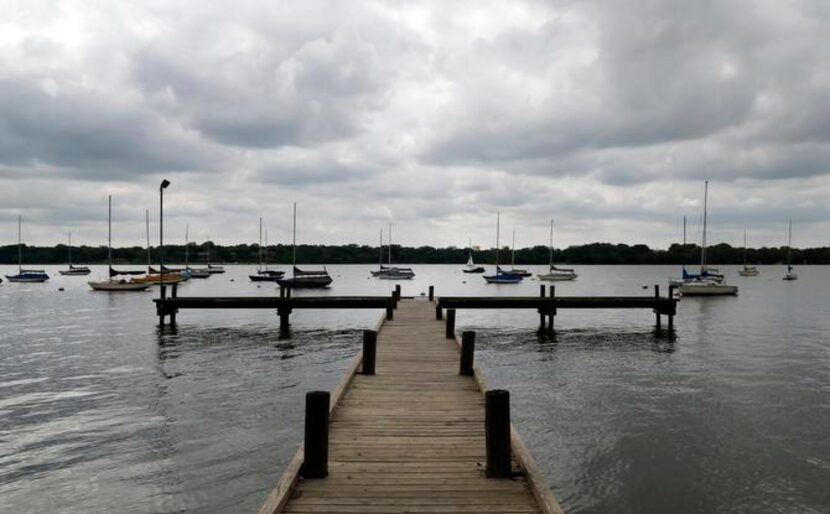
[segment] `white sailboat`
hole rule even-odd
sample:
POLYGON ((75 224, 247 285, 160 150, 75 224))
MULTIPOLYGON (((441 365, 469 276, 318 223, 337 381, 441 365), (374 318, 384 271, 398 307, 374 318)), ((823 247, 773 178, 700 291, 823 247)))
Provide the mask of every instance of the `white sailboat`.
POLYGON ((789 228, 787 256, 787 271, 782 279, 790 281, 799 279, 797 273, 795 272, 791 263, 791 247, 792 225, 792 220, 789 220, 789 228))
POLYGON ((685 296, 713 296, 736 295, 739 287, 725 284, 724 275, 717 274, 715 270, 707 270, 706 254, 707 240, 706 242, 708 198, 708 179, 705 183, 703 229, 701 255, 701 269, 700 274, 692 278, 688 278, 680 285, 678 289, 681 294, 685 296))
POLYGON ((392 238, 391 240, 392 226, 389 222, 388 237, 389 246, 388 261, 388 266, 383 266, 381 263, 379 271, 375 272, 371 272, 373 276, 380 279, 387 280, 408 280, 414 278, 415 274, 411 267, 404 267, 392 266, 392 238))
POLYGON ((744 262, 743 269, 738 271, 739 275, 744 276, 759 276, 759 270, 754 266, 749 266, 747 263, 747 243, 746 230, 744 230, 744 262))
POLYGON ((189 265, 189 225, 186 224, 186 234, 185 257, 185 270, 190 274, 191 278, 201 279, 210 277, 211 273, 210 268, 191 268, 189 265))
POLYGON ((573 269, 563 268, 557 268, 553 263, 553 218, 550 221, 550 232, 549 255, 549 272, 547 273, 537 275, 540 280, 547 281, 571 281, 576 279, 578 275, 574 271, 573 269))
MULTIPOLYGON (((111 195, 108 198, 108 271, 109 279, 101 281, 90 281, 88 283, 93 290, 100 291, 142 291, 147 289, 151 285, 147 283, 134 282, 133 280, 119 279, 114 279, 119 273, 112 268, 111 215, 112 206, 111 195)), ((137 272, 127 272, 134 275, 137 272)))
POLYGON ((502 270, 499 265, 500 241, 500 213, 497 213, 496 254, 496 273, 493 275, 484 275, 483 278, 487 283, 498 284, 515 284, 520 283, 523 279, 522 275, 515 274, 502 270))

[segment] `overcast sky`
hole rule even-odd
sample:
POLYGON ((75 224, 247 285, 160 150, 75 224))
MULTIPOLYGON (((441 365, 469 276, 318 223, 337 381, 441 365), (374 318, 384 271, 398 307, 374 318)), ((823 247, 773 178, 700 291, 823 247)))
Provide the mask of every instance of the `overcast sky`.
POLYGON ((272 242, 291 242, 291 202, 298 202, 299 242, 376 244, 379 229, 392 220, 394 242, 410 245, 493 245, 496 211, 502 212, 502 244, 515 228, 518 247, 547 243, 549 218, 555 218, 557 247, 599 241, 647 244, 664 248, 680 239, 683 214, 689 217, 689 239, 698 241, 704 179, 710 178, 710 241, 740 245, 746 227, 750 246, 786 244, 786 219, 794 219, 794 246, 828 246, 830 222, 830 1, 504 1, 218 2, 166 0, 115 2, 108 0, 0 0, 0 245, 17 242, 17 214, 23 214, 25 241, 41 245, 63 242, 69 230, 78 244, 106 244, 107 194, 114 196, 114 242, 117 246, 144 242, 144 208, 151 208, 153 239, 157 239, 158 185, 163 177, 173 182, 165 195, 165 240, 183 242, 187 223, 193 240, 211 239, 222 244, 256 241, 258 218, 263 215, 272 242))

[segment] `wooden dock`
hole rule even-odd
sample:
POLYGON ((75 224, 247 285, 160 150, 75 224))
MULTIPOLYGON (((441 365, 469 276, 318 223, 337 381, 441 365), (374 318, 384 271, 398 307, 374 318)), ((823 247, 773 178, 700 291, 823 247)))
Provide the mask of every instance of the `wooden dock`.
POLYGON ((484 471, 490 467, 485 430, 485 381, 469 360, 472 376, 460 375, 460 342, 453 335, 448 339, 444 322, 435 319, 436 304, 424 298, 400 301, 393 320, 382 321, 377 332, 374 361, 375 375, 362 374, 363 354, 356 357, 338 388, 331 395, 328 441, 328 475, 324 478, 301 478, 305 450, 301 446, 259 513, 397 513, 562 513, 542 475, 512 425, 505 429, 513 471, 511 478, 488 478, 484 471))

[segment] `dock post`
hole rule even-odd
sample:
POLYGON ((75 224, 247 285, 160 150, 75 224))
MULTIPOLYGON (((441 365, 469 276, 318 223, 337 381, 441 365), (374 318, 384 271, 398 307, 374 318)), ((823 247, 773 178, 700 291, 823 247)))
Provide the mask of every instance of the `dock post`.
MULTIPOLYGON (((661 327, 661 317, 659 309, 655 308, 656 322, 656 330, 660 331, 661 327)), ((655 284, 654 287, 654 294, 655 298, 660 298, 659 285, 660 284, 655 284)))
POLYGON ((474 376, 474 357, 475 337, 476 335, 474 331, 464 331, 462 334, 462 340, 460 364, 460 369, 459 374, 463 376, 474 376))
POLYGON ((290 299, 292 295, 292 289, 293 288, 290 287, 286 288, 286 298, 288 298, 290 299))
POLYGON ((313 391, 306 394, 304 442, 304 459, 301 470, 303 478, 325 478, 328 474, 329 409, 330 395, 328 391, 313 391))
POLYGON ((509 392, 505 390, 488 390, 485 394, 485 429, 486 451, 486 476, 492 478, 506 478, 511 476, 511 449, 510 438, 511 434, 510 421, 509 392))
MULTIPOLYGON (((173 308, 170 312, 170 327, 175 326, 176 322, 176 317, 177 309, 173 308)), ((171 289, 171 298, 177 298, 177 283, 173 283, 171 289)))
POLYGON ((286 288, 282 285, 281 284, 279 288, 280 294, 280 299, 285 298, 285 290, 286 288))
POLYGON ((434 299, 434 286, 432 285, 430 285, 428 291, 428 297, 429 301, 433 301, 434 299))
POLYGON ((386 321, 390 321, 394 320, 394 301, 390 301, 390 302, 386 309, 386 321))
POLYGON ((391 293, 391 304, 393 309, 397 309, 397 299, 395 291, 393 290, 391 293))
POLYGON ((164 285, 161 285, 160 288, 159 317, 159 326, 163 329, 165 322, 165 318, 166 308, 164 300, 166 299, 166 289, 164 285))
POLYGON ((396 301, 400 301, 401 297, 401 288, 400 284, 396 284, 395 287, 395 291, 396 301))
POLYGON ((375 375, 376 352, 377 332, 370 330, 363 330, 363 343, 362 370, 362 375, 375 375))
POLYGON ((668 323, 667 328, 670 338, 673 332, 673 321, 674 315, 670 314, 666 317, 668 318, 668 323))
POLYGON ((443 312, 441 307, 440 304, 437 304, 436 307, 436 320, 442 320, 443 318, 443 312))
POLYGON ((453 339, 455 336, 455 321, 456 309, 447 309, 446 324, 446 330, 445 334, 447 339, 453 339))
POLYGON ((290 324, 289 320, 291 309, 283 305, 278 311, 280 322, 280 337, 288 337, 290 330, 290 324))
MULTIPOLYGON (((544 331, 546 324, 546 312, 544 308, 540 307, 539 311, 540 319, 540 331, 544 331)), ((545 299, 546 295, 546 287, 543 283, 540 286, 540 297, 545 299)))
POLYGON ((553 333, 554 327, 554 318, 556 314, 556 309, 554 305, 555 291, 555 286, 551 284, 550 289, 551 307, 549 312, 548 325, 548 330, 553 333))

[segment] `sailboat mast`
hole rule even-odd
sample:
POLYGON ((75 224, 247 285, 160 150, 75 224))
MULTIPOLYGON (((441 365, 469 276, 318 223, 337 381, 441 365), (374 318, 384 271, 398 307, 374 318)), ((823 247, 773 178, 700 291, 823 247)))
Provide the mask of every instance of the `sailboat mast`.
POLYGON ((389 244, 388 255, 388 263, 391 268, 392 260, 392 240, 391 236, 392 232, 392 226, 391 221, 388 225, 388 240, 389 244))
POLYGON ((268 271, 267 252, 268 244, 268 232, 266 228, 265 231, 265 247, 263 250, 263 258, 264 262, 265 270, 268 271))
POLYGON ((683 217, 683 245, 684 249, 687 243, 687 219, 685 215, 683 217))
POLYGON ((263 259, 262 252, 262 216, 259 219, 259 231, 258 254, 258 258, 259 262, 258 267, 258 272, 261 272, 263 259))
POLYGON ((71 253, 72 245, 71 236, 71 232, 69 232, 68 235, 68 263, 71 270, 72 264, 71 253))
POLYGON ((18 246, 19 262, 19 273, 22 274, 22 215, 18 215, 18 238, 19 242, 18 246))
POLYGON ((709 180, 705 181, 704 204, 703 230, 702 239, 701 262, 701 270, 704 271, 706 270, 706 253, 707 241, 706 237, 707 229, 707 220, 708 198, 708 181, 709 180))
MULTIPOLYGON (((147 248, 148 270, 148 274, 151 266, 151 256, 150 243, 149 220, 149 209, 145 209, 146 227, 147 248)), ((160 269, 160 273, 164 270, 160 269)))
POLYGON ((383 230, 381 227, 380 231, 379 242, 379 267, 382 268, 383 256, 382 248, 383 244, 382 242, 383 238, 383 230))
POLYGON ((747 238, 746 229, 744 229, 744 264, 745 268, 747 264, 747 238))
POLYGON ((515 228, 512 233, 512 239, 511 258, 511 267, 515 267, 515 228))
POLYGON ((108 196, 108 267, 111 271, 112 263, 112 252, 111 233, 112 235, 111 226, 111 195, 108 196))
POLYGON ((499 249, 500 239, 500 214, 501 213, 497 212, 497 221, 496 254, 496 267, 498 272, 499 260, 499 253, 500 247, 499 249))
POLYGON ((787 256, 788 268, 791 268, 791 243, 792 225, 792 221, 790 218, 789 222, 788 239, 788 249, 787 256))
POLYGON ((551 219, 550 222, 550 233, 549 254, 549 266, 553 266, 553 219, 551 219))
POLYGON ((296 215, 297 209, 296 202, 294 202, 293 207, 293 228, 292 251, 292 266, 296 268, 296 215))
POLYGON ((189 226, 190 225, 186 224, 186 235, 185 256, 185 268, 188 269, 189 267, 189 226))

